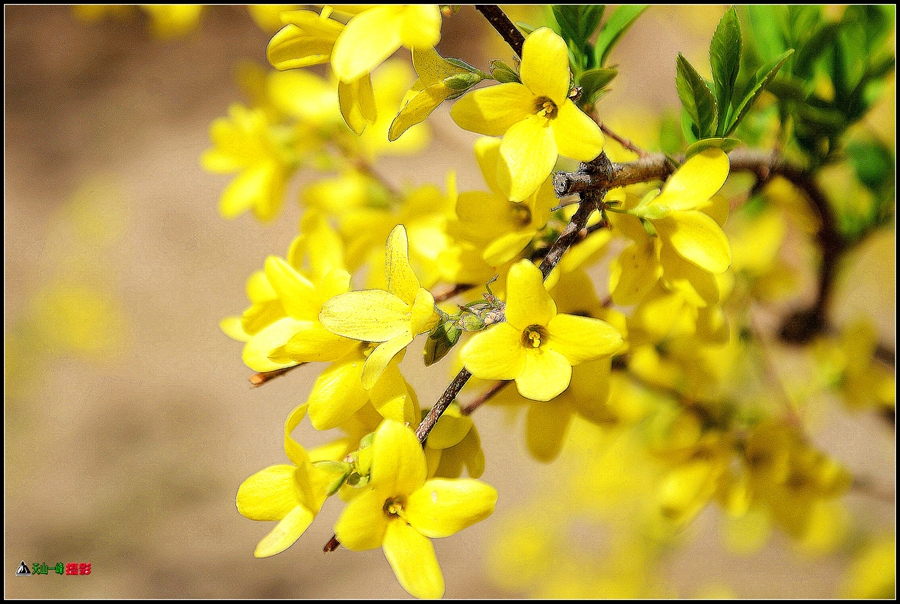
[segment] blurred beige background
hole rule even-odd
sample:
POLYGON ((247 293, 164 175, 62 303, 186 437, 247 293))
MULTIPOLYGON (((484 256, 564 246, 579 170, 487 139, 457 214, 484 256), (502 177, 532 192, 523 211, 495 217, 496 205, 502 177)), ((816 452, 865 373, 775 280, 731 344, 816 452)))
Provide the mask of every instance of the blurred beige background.
MULTIPOLYGON (((205 174, 197 160, 209 145, 208 124, 241 96, 232 79, 232 67, 243 57, 264 63, 268 35, 239 7, 208 7, 196 33, 166 42, 150 39, 145 17, 86 24, 75 19, 69 7, 5 6, 6 61, 5 248, 5 596, 11 598, 406 598, 380 552, 321 554, 341 507, 330 501, 307 533, 288 552, 260 561, 251 552, 272 525, 252 522, 237 514, 233 498, 242 480, 263 467, 284 461, 280 429, 288 411, 305 399, 316 370, 308 366, 258 389, 250 389, 238 344, 220 333, 218 321, 245 308, 244 280, 271 254, 283 254, 296 233, 299 208, 291 196, 281 217, 266 227, 246 216, 229 223, 218 217, 216 203, 229 177, 205 174), (90 577, 56 576, 55 563, 91 562, 90 577), (49 576, 14 577, 21 560, 49 564, 49 576)), ((606 102, 612 114, 639 101, 650 107, 674 104, 674 55, 681 49, 695 65, 701 63, 722 7, 691 8, 691 14, 661 6, 648 12, 615 55, 624 73, 606 102), (684 26, 670 27, 676 15, 684 26)), ((688 597, 705 582, 729 581, 741 597, 832 597, 842 563, 803 562, 778 552, 749 561, 729 558, 716 541, 713 515, 701 516, 701 537, 671 565, 671 578, 688 597)), ((475 138, 454 128, 443 108, 433 118, 434 142, 426 162, 388 159, 379 167, 397 183, 442 181, 446 168, 456 168, 461 190, 483 186, 468 144, 475 138)), ((486 407, 475 417, 489 456, 484 480, 499 488, 498 516, 514 507, 522 476, 546 471, 523 454, 521 425, 510 428, 498 411, 486 407)), ((505 597, 481 575, 490 520, 449 539, 435 541, 450 598, 505 597)), ((469 6, 445 22, 443 52, 485 68, 489 52, 508 60, 508 48, 478 45, 485 23, 469 6)), ((880 425, 854 424, 861 437, 841 447, 852 460, 874 432, 879 460, 891 451, 880 425)), ((435 399, 445 383, 414 381, 423 404, 435 399)), ((891 518, 894 503, 865 501, 870 513, 891 518)))

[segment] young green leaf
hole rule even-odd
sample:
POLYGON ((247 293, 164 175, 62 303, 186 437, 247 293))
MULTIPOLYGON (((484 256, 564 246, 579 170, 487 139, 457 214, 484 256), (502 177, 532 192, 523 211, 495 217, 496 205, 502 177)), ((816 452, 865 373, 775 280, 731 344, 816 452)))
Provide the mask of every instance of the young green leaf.
POLYGON ((560 35, 564 38, 571 48, 583 49, 585 45, 593 34, 602 19, 605 7, 604 5, 552 5, 552 11, 560 27, 560 35))
POLYGON ((718 121, 719 135, 726 124, 734 95, 735 83, 739 72, 742 46, 741 32, 736 10, 732 7, 727 11, 720 21, 713 36, 710 47, 710 61, 718 111, 717 117, 718 121))
POLYGON ((759 97, 794 51, 792 49, 785 52, 781 55, 760 68, 757 72, 755 80, 755 84, 750 90, 745 97, 736 107, 732 115, 732 121, 723 132, 726 137, 731 135, 759 97))
POLYGON ((598 67, 604 66, 612 49, 647 7, 647 5, 622 5, 615 10, 600 31, 594 51, 594 65, 598 67))
POLYGON ((582 104, 593 105, 606 86, 614 79, 618 72, 616 68, 594 68, 583 72, 579 80, 579 84, 582 88, 582 104))
POLYGON ((711 90, 702 77, 683 55, 679 53, 676 60, 676 87, 678 95, 686 112, 698 129, 697 135, 699 139, 715 136, 717 121, 717 112, 716 101, 711 90))

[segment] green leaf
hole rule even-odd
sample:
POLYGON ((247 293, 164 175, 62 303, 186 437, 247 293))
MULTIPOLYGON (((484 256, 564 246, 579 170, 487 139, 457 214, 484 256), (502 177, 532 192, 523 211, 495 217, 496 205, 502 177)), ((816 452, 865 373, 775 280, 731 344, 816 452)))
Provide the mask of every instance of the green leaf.
POLYGON ((648 6, 644 5, 623 5, 616 9, 601 29, 594 50, 594 65, 600 67, 604 66, 612 49, 648 6))
POLYGON ((854 171, 858 180, 878 198, 893 199, 895 187, 895 158, 890 149, 878 140, 851 140, 845 148, 848 160, 854 171))
POLYGON ((587 104, 592 105, 597 100, 597 96, 603 92, 605 87, 615 78, 618 72, 616 68, 594 68, 583 72, 578 83, 582 88, 582 96, 587 104))
POLYGON ((702 77, 683 55, 679 53, 676 60, 676 86, 678 95, 686 112, 698 129, 697 137, 701 139, 713 136, 716 132, 717 116, 716 101, 711 90, 702 77))
POLYGON ((686 159, 704 150, 711 148, 718 148, 727 153, 741 144, 740 140, 732 138, 707 138, 696 142, 689 146, 685 154, 686 159))
POLYGON ((735 85, 740 67, 742 41, 741 32, 736 10, 732 7, 728 9, 720 21, 713 36, 710 47, 710 61, 718 112, 717 116, 719 135, 724 127, 731 107, 734 94, 735 85))
POLYGON ((798 47, 796 55, 793 61, 793 73, 804 79, 812 79, 817 61, 828 51, 834 47, 839 31, 839 23, 829 23, 818 27, 812 34, 807 41, 798 47))
POLYGON ((788 48, 787 41, 788 29, 787 25, 788 13, 786 6, 756 5, 750 5, 746 7, 752 34, 749 39, 755 42, 755 46, 763 62, 784 52, 788 48))
POLYGON ((552 11, 560 27, 560 34, 564 38, 571 48, 583 49, 585 45, 593 34, 602 19, 605 7, 604 5, 552 5, 552 11))
POLYGON ((500 83, 521 83, 518 75, 513 68, 504 62, 498 59, 495 59, 490 62, 491 68, 491 76, 500 83))
POLYGON ((791 49, 783 53, 758 70, 755 78, 756 82, 739 105, 735 109, 732 115, 733 120, 724 130, 724 137, 731 135, 759 97, 794 51, 791 49))

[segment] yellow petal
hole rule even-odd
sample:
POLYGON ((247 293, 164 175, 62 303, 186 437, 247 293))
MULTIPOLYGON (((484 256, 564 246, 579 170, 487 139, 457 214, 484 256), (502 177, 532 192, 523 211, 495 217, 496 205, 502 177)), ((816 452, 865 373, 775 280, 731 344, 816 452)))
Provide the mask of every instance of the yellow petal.
POLYGON ((392 496, 404 496, 409 495, 424 484, 427 474, 427 465, 422 447, 411 428, 393 420, 384 420, 376 431, 374 436, 372 469, 370 483, 392 496))
POLYGON ((623 339, 619 331, 604 321, 595 318, 564 314, 558 314, 547 325, 550 336, 548 345, 554 350, 564 355, 570 364, 575 365, 587 361, 610 355, 618 351, 623 343, 623 339))
POLYGON ((572 408, 561 401, 555 401, 551 403, 536 402, 530 405, 526 417, 526 431, 528 451, 536 460, 547 463, 554 460, 559 454, 564 443, 565 437, 572 418, 572 408))
POLYGON ((487 263, 493 266, 500 266, 512 260, 522 251, 523 251, 532 240, 537 232, 533 230, 525 230, 527 231, 514 232, 508 233, 492 241, 484 250, 482 256, 487 263))
POLYGON ((704 206, 717 191, 722 187, 729 173, 729 163, 728 156, 719 148, 709 148, 693 156, 678 169, 665 185, 660 195, 649 203, 663 206, 675 210, 694 210, 704 206))
POLYGON ((710 216, 698 211, 676 212, 653 222, 658 234, 683 257, 703 269, 713 273, 722 273, 731 265, 731 252, 728 240, 721 228, 710 216))
POLYGON ((385 256, 385 273, 387 280, 388 291, 407 303, 411 305, 415 300, 419 289, 419 282, 409 262, 408 253, 408 240, 405 227, 401 224, 393 228, 387 240, 385 256))
POLYGON ((363 387, 367 390, 371 389, 382 375, 382 373, 394 357, 410 343, 412 342, 413 337, 408 331, 399 336, 378 345, 369 355, 364 366, 361 378, 363 387))
POLYGON ((431 541, 402 520, 394 520, 388 524, 384 537, 383 551, 398 581, 407 592, 417 598, 430 599, 442 598, 444 591, 444 580, 431 541))
POLYGON ((544 287, 543 276, 539 268, 527 259, 522 259, 510 267, 508 275, 506 307, 505 311, 507 323, 521 332, 531 325, 546 326, 556 314, 557 310, 555 302, 544 287))
POLYGON ((410 332, 413 336, 430 331, 434 328, 437 322, 438 316, 435 310, 435 304, 434 299, 430 292, 423 288, 419 288, 414 302, 412 306, 410 320, 410 332))
MULTIPOLYGON (((334 20, 321 20, 323 24, 318 31, 312 31, 306 27, 299 27, 294 24, 288 24, 274 35, 267 46, 267 59, 272 66, 280 70, 292 69, 325 63, 329 60, 337 37, 344 27, 334 20)), ((305 13, 312 15, 315 21, 321 21, 316 14, 309 11, 295 11, 294 14, 305 13)))
POLYGON ((551 125, 558 150, 560 155, 584 162, 590 161, 599 156, 603 149, 604 143, 604 136, 597 123, 576 107, 572 101, 567 101, 558 107, 558 113, 555 119, 551 120, 551 125))
POLYGON ((460 353, 460 358, 470 372, 478 378, 490 380, 507 380, 515 378, 523 372, 525 352, 521 341, 522 331, 514 328, 507 323, 501 323, 475 335, 465 344, 460 353))
POLYGON ((410 99, 403 107, 392 122, 388 134, 388 139, 393 142, 412 126, 420 123, 428 117, 442 102, 446 100, 453 91, 441 82, 439 82, 423 89, 410 99))
POLYGON ((441 13, 438 5, 405 5, 403 10, 399 28, 402 44, 406 47, 412 49, 421 49, 434 47, 439 43, 441 31, 441 13))
POLYGON ((369 73, 398 49, 402 45, 399 24, 395 21, 403 7, 393 6, 383 6, 366 10, 352 18, 344 28, 337 40, 332 53, 332 68, 341 81, 352 82, 369 73))
POLYGON ((501 136, 513 125, 535 114, 534 96, 524 85, 517 83, 505 83, 472 91, 455 102, 451 110, 451 116, 460 128, 489 136, 501 136))
POLYGON ((497 193, 502 192, 496 181, 497 169, 497 164, 500 159, 499 150, 501 142, 499 139, 488 137, 482 137, 475 141, 474 147, 477 161, 483 177, 490 191, 497 193))
POLYGON ((537 401, 549 401, 565 391, 571 381, 572 367, 566 358, 561 354, 549 348, 543 347, 537 350, 528 352, 525 356, 525 366, 523 371, 516 379, 516 384, 519 394, 526 398, 537 401))
POLYGON ((344 120, 354 133, 361 136, 367 124, 376 122, 377 112, 370 76, 366 75, 350 83, 339 81, 338 86, 338 97, 341 114, 344 120))
POLYGON ((219 209, 222 216, 227 219, 233 219, 252 208, 261 219, 271 219, 281 207, 283 188, 283 175, 273 162, 263 161, 243 171, 228 184, 220 199, 219 209))
POLYGON ((429 434, 427 442, 428 447, 439 449, 444 449, 457 445, 469 432, 473 426, 473 422, 470 417, 462 415, 456 405, 451 405, 441 416, 434 428, 429 434))
POLYGON ((365 405, 368 400, 368 395, 362 386, 360 378, 365 358, 360 353, 354 353, 326 368, 317 378, 308 399, 310 421, 317 430, 324 430, 337 427, 365 405))
POLYGON ((500 148, 501 160, 498 164, 497 180, 499 185, 511 201, 522 201, 535 192, 551 174, 558 157, 558 152, 553 130, 550 125, 551 120, 538 115, 531 116, 511 126, 504 135, 500 148))
POLYGON ((301 506, 297 506, 274 527, 272 531, 261 540, 254 552, 254 556, 259 558, 268 557, 280 553, 292 545, 302 535, 312 522, 315 516, 311 511, 301 506))
POLYGON ((320 322, 333 333, 358 340, 373 342, 384 342, 405 334, 409 329, 410 308, 408 304, 396 296, 384 290, 364 290, 344 293, 329 300, 323 305, 319 318, 320 322))
POLYGON ((320 310, 321 302, 316 290, 312 283, 281 258, 274 256, 269 256, 265 263, 265 273, 269 282, 278 295, 287 314, 294 319, 303 320, 315 320, 320 310))
POLYGON ((653 239, 647 238, 644 242, 632 244, 622 252, 618 258, 611 264, 610 273, 610 289, 613 300, 616 304, 626 306, 637 304, 654 288, 663 273, 663 269, 658 259, 657 244, 653 239))
POLYGON ((493 512, 498 496, 497 491, 492 487, 480 481, 472 479, 446 479, 436 478, 427 481, 422 487, 410 495, 404 508, 408 523, 423 535, 432 538, 438 538, 450 536, 488 517, 493 512))
POLYGON ((369 392, 369 397, 373 406, 384 418, 389 419, 402 423, 416 423, 421 416, 416 402, 410 392, 398 366, 400 358, 394 362, 389 364, 369 392))
POLYGON ((384 494, 380 490, 370 489, 361 493, 348 503, 334 526, 335 535, 342 545, 352 551, 357 551, 381 547, 383 542, 388 523, 388 519, 383 509, 386 499, 384 494))
MULTIPOLYGON (((358 341, 334 334, 316 321, 308 321, 299 326, 297 330, 284 347, 284 353, 287 358, 297 363, 318 362, 333 362, 346 355, 358 345, 358 341)), ((272 355, 273 360, 279 360, 272 355)))
POLYGON ((252 520, 265 521, 280 520, 287 516, 299 503, 299 493, 295 486, 294 477, 297 468, 293 465, 281 464, 271 466, 252 475, 245 480, 239 488, 236 501, 238 510, 240 514, 252 520))
POLYGON ((523 46, 523 53, 520 74, 523 84, 529 88, 534 95, 547 97, 559 106, 567 99, 569 87, 569 64, 568 51, 565 41, 549 28, 543 27, 534 31, 527 37, 523 46))
POLYGON ((246 343, 242 352, 242 359, 246 365, 255 371, 264 372, 295 365, 295 361, 274 362, 268 357, 274 349, 284 345, 304 323, 288 317, 284 317, 261 330, 252 336, 246 343))

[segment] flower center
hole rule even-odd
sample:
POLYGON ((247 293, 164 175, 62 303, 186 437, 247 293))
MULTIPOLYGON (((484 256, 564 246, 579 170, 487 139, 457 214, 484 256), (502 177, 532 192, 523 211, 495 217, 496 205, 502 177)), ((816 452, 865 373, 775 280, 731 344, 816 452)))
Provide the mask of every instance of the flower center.
POLYGON ((535 101, 535 114, 551 119, 553 119, 557 116, 558 110, 556 104, 551 99, 542 96, 537 98, 535 101))
POLYGON ((396 517, 403 517, 403 510, 405 503, 405 498, 399 497, 390 498, 385 501, 383 508, 385 515, 390 519, 396 517))
POLYGON ((528 206, 527 206, 522 203, 516 203, 514 202, 510 204, 511 206, 510 211, 513 223, 520 227, 524 227, 529 225, 531 221, 531 212, 528 206))
POLYGON ((549 334, 543 326, 537 325, 532 325, 524 330, 522 336, 522 343, 525 348, 529 348, 536 349, 547 343, 549 339, 549 334))

